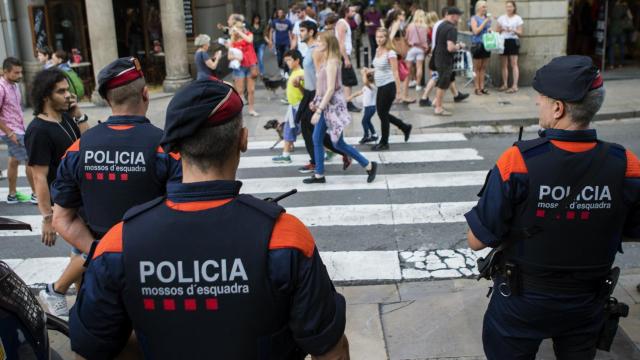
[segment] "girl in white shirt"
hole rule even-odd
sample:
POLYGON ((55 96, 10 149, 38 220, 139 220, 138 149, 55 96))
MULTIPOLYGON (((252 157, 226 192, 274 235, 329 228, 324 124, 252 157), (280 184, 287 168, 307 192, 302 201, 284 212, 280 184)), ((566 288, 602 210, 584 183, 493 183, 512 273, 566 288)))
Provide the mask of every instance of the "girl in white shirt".
POLYGON ((354 98, 362 95, 362 99, 364 111, 362 120, 362 124, 364 133, 363 138, 358 142, 362 144, 373 142, 375 143, 378 139, 378 136, 374 127, 371 121, 376 112, 376 103, 377 89, 374 83, 374 76, 372 72, 368 72, 365 68, 361 68, 361 75, 364 85, 361 90, 351 95, 347 100, 350 101, 354 98))
POLYGON ((518 91, 519 70, 518 63, 518 59, 520 44, 520 37, 523 33, 523 19, 516 13, 517 9, 515 1, 509 0, 505 4, 506 14, 501 16, 497 20, 497 31, 502 34, 505 40, 504 45, 504 51, 501 57, 502 85, 498 91, 505 91, 508 93, 514 93, 518 91), (508 88, 508 66, 511 65, 513 80, 512 86, 508 88))

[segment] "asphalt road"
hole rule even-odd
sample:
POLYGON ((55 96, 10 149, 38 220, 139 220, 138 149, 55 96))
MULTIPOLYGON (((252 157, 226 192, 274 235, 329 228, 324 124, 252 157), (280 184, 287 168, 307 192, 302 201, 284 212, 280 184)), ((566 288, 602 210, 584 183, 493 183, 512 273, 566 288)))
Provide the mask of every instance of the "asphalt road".
MULTIPOLYGON (((327 167, 327 185, 338 186, 346 178, 351 185, 345 190, 331 190, 321 191, 297 181, 303 176, 296 171, 296 166, 274 166, 267 160, 277 152, 266 149, 251 149, 243 159, 238 177, 246 181, 247 192, 257 188, 257 196, 264 197, 286 191, 289 183, 295 185, 301 192, 283 201, 283 205, 311 224, 311 230, 321 251, 424 250, 452 249, 464 247, 466 226, 460 216, 476 198, 485 171, 491 168, 503 150, 515 141, 515 134, 448 134, 461 137, 459 141, 421 141, 405 144, 392 144, 392 154, 382 154, 378 181, 387 181, 387 185, 371 190, 365 184, 364 170, 355 163, 346 171, 342 171, 339 159, 333 160, 327 167), (473 185, 459 186, 453 179, 441 181, 428 185, 423 184, 431 175, 440 173, 469 174, 473 185), (431 215, 423 209, 434 204, 440 208, 444 204, 462 208, 447 218, 441 210, 431 215), (457 154, 470 158, 466 160, 448 161, 457 154), (444 153, 444 159, 436 156, 438 152, 444 153), (417 208, 400 208, 405 205, 417 208), (390 182, 397 176, 396 183, 390 182)), ((61 240, 52 248, 44 247, 37 236, 4 236, 0 237, 0 258, 25 258, 66 256, 70 248, 61 240)), ((596 125, 600 137, 623 145, 640 154, 640 128, 635 120, 624 123, 605 123, 596 125)), ((7 205, 3 200, 0 204, 0 214, 7 216, 37 215, 37 207, 29 204, 7 205)), ((640 246, 627 244, 623 255, 618 257, 624 267, 636 267, 640 246)), ((304 162, 302 142, 295 153, 304 162)), ((26 178, 20 177, 18 187, 27 187, 26 178)), ((525 133, 525 138, 535 137, 536 133, 525 133)), ((368 147, 358 146, 361 151, 368 152, 368 147)), ((1 152, 0 158, 5 159, 7 153, 1 152)), ((7 185, 3 179, 2 188, 7 185)))

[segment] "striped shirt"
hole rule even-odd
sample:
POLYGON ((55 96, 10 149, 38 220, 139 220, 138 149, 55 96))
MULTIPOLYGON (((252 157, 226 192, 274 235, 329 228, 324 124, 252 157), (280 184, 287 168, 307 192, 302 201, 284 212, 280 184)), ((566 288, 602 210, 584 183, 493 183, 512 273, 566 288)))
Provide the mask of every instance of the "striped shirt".
POLYGON ((391 65, 389 59, 393 58, 397 58, 396 52, 392 50, 388 50, 384 55, 380 57, 376 56, 372 62, 374 69, 374 77, 375 85, 379 88, 395 81, 391 65))

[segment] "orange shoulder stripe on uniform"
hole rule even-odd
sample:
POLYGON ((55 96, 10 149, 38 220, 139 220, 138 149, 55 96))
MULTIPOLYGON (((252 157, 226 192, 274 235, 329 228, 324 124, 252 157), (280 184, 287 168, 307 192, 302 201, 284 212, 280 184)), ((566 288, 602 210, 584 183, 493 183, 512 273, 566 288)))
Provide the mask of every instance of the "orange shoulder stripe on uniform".
POLYGON ((170 152, 169 155, 175 160, 179 161, 181 158, 181 156, 179 152, 170 152))
POLYGON ((156 152, 161 154, 164 153, 164 149, 160 146, 158 146, 156 150, 156 152))
POLYGON ((598 144, 595 142, 575 142, 567 141, 551 140, 551 143, 555 146, 565 151, 577 153, 588 151, 594 148, 598 144))
POLYGON ((630 150, 626 148, 627 167, 625 175, 626 177, 639 178, 640 178, 640 161, 636 155, 630 150))
POLYGON ((121 253, 123 248, 122 234, 123 232, 123 222, 119 222, 110 229, 99 242, 96 248, 92 259, 96 258, 104 253, 121 253))
POLYGON ((170 200, 166 200, 165 203, 168 207, 174 210, 188 212, 200 211, 204 210, 218 207, 227 204, 234 199, 230 198, 228 199, 201 201, 186 202, 180 203, 174 202, 170 200))
POLYGON ((120 130, 120 131, 124 130, 128 130, 134 127, 134 125, 109 125, 108 127, 111 129, 116 130, 120 130))
POLYGON ((69 146, 62 157, 63 158, 65 158, 66 157, 68 152, 78 152, 80 148, 80 139, 77 139, 73 144, 69 146))
POLYGON ((269 250, 292 248, 296 249, 302 252, 305 256, 309 258, 313 255, 315 244, 313 237, 308 229, 299 219, 292 215, 285 213, 283 213, 277 220, 274 227, 270 241, 269 250))
POLYGON ((513 146, 505 151, 498 160, 496 164, 500 172, 503 181, 507 181, 512 173, 527 173, 528 171, 522 155, 517 147, 513 146))

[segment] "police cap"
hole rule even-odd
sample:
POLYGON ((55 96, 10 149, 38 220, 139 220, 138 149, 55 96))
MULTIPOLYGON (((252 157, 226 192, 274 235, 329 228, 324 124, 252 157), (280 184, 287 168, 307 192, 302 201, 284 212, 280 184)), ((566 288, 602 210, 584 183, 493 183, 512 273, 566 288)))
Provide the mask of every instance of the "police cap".
POLYGON ((603 86, 603 79, 598 69, 589 57, 576 55, 557 57, 537 71, 533 81, 533 88, 540 93, 553 99, 569 102, 580 102, 586 95, 588 91, 596 89, 603 86))
POLYGON ((120 58, 110 63, 99 72, 98 77, 98 93, 105 99, 107 91, 130 83, 144 76, 140 63, 137 58, 131 57, 127 57, 123 58, 120 58))
POLYGON ((241 98, 233 87, 222 81, 205 79, 192 82, 177 92, 167 107, 164 134, 160 144, 171 150, 172 145, 185 138, 189 137, 203 127, 217 126, 227 123, 235 118, 242 112, 243 104, 241 98))

